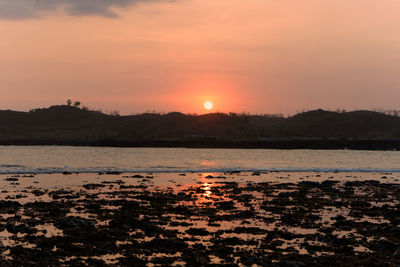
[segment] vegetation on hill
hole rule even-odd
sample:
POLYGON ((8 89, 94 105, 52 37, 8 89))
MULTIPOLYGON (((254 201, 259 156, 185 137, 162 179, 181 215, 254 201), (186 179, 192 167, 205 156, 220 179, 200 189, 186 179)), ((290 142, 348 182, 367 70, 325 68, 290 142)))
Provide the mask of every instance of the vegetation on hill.
POLYGON ((17 143, 22 140, 54 143, 54 141, 92 143, 108 140, 132 142, 155 140, 183 140, 187 141, 210 140, 224 141, 285 140, 315 140, 319 139, 330 140, 336 139, 341 140, 355 139, 359 140, 372 139, 400 140, 400 117, 372 111, 336 112, 320 110, 322 109, 302 113, 286 118, 282 116, 268 116, 230 113, 231 114, 217 113, 198 115, 188 115, 176 112, 166 114, 146 113, 137 115, 121 116, 116 112, 112 115, 79 107, 80 102, 71 103, 67 105, 52 106, 48 108, 31 110, 30 112, 0 111, 0 140, 4 143, 17 143))

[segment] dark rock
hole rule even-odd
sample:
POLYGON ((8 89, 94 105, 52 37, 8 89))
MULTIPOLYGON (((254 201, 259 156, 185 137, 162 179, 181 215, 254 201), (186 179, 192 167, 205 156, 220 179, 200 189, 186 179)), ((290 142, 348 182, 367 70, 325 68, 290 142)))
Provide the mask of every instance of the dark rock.
POLYGON ((186 229, 186 233, 190 235, 199 236, 207 236, 211 234, 204 228, 191 228, 187 230, 186 229))
POLYGON ((93 228, 95 224, 95 221, 77 217, 73 217, 71 216, 69 217, 61 218, 54 221, 54 226, 62 230, 71 231, 81 230, 83 228, 93 228))
POLYGON ((9 177, 4 179, 7 181, 17 181, 20 179, 13 177, 9 177))
POLYGON ((279 261, 281 262, 273 263, 272 262, 271 267, 304 267, 308 266, 304 263, 299 261, 279 261))
POLYGON ((84 188, 89 190, 105 187, 105 185, 103 184, 86 184, 82 186, 84 187, 84 188))
POLYGON ((0 200, 0 209, 7 208, 18 208, 22 205, 18 202, 14 201, 8 201, 0 200))

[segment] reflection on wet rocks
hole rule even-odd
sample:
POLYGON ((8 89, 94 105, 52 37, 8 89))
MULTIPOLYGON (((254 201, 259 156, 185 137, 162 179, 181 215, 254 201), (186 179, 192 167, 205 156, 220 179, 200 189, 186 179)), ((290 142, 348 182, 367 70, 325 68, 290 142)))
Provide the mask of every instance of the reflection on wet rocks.
MULTIPOLYGON (((41 200, 26 202, 0 200, 0 224, 2 265, 131 265, 178 265, 203 266, 215 264, 238 265, 305 266, 318 264, 332 266, 339 262, 343 265, 366 264, 373 262, 394 265, 398 264, 400 259, 400 214, 399 210, 400 184, 382 183, 376 180, 341 181, 337 180, 273 182, 252 181, 247 183, 216 178, 221 175, 200 176, 200 183, 185 183, 181 186, 173 186, 174 183, 152 185, 150 177, 135 175, 123 177, 113 173, 114 178, 105 175, 96 183, 91 181, 83 185, 69 188, 26 188, 24 193, 41 200)), ((248 176, 259 180, 262 175, 253 173, 248 176)), ((185 179, 186 175, 174 175, 185 179)))

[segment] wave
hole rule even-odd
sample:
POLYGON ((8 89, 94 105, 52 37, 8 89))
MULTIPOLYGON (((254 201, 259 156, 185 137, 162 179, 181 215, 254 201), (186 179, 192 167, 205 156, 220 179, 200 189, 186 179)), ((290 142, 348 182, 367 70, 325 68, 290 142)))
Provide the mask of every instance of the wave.
POLYGON ((51 174, 74 173, 149 173, 220 173, 243 172, 302 172, 306 173, 317 172, 340 173, 351 173, 355 172, 362 173, 400 173, 400 168, 395 168, 391 169, 373 168, 318 168, 320 167, 312 168, 283 167, 273 168, 250 168, 252 169, 238 167, 222 168, 193 168, 195 169, 187 168, 175 168, 171 167, 155 168, 144 169, 140 168, 124 169, 111 167, 109 168, 81 168, 59 167, 37 168, 29 168, 16 165, 0 165, 0 174, 51 174))
POLYGON ((20 167, 25 168, 25 166, 23 165, 5 164, 0 164, 0 168, 22 168, 20 167))

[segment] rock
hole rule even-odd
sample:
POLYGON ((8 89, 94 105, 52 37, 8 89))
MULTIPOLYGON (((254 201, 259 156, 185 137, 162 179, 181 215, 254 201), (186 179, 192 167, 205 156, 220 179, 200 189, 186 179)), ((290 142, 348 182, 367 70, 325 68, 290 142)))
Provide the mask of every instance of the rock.
POLYGON ((211 234, 204 228, 191 228, 187 230, 186 229, 186 233, 190 235, 199 236, 207 236, 211 234))
POLYGON ((54 221, 54 226, 62 230, 71 231, 79 230, 83 228, 91 228, 95 225, 95 221, 77 217, 73 217, 71 216, 69 217, 61 218, 54 221))
POLYGON ((13 177, 9 177, 4 180, 8 181, 17 181, 20 179, 13 177))
POLYGON ((219 209, 226 210, 230 210, 235 208, 235 203, 232 201, 219 201, 221 202, 216 202, 215 204, 219 209))
POLYGON ((343 221, 347 219, 345 217, 341 215, 336 215, 338 216, 331 218, 334 220, 339 221, 343 221))
POLYGON ((8 232, 15 234, 20 233, 24 234, 24 233, 28 234, 32 234, 38 231, 35 231, 37 230, 31 228, 24 224, 18 224, 18 225, 14 223, 9 222, 6 224, 6 228, 8 232))
POLYGON ((103 184, 87 184, 83 185, 84 188, 89 190, 94 189, 105 187, 105 185, 103 184))
POLYGON ((18 208, 22 205, 19 202, 15 201, 8 201, 0 200, 0 209, 7 208, 18 208))
POLYGON ((298 261, 281 261, 277 263, 273 263, 272 262, 271 267, 306 267, 307 265, 302 262, 298 261))
POLYGON ((144 176, 137 174, 136 175, 128 176, 123 176, 123 178, 133 178, 140 179, 144 178, 144 176))

